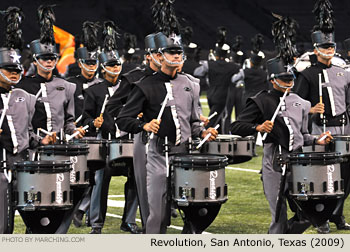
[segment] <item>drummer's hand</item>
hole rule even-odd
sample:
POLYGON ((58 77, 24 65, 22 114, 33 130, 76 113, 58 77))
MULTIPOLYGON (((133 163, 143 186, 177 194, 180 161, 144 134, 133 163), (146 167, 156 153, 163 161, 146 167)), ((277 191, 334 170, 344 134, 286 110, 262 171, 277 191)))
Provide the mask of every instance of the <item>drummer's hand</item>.
POLYGON ((317 103, 313 108, 312 106, 309 112, 311 114, 320 113, 320 114, 324 113, 324 104, 322 103, 317 103))
POLYGON ((148 123, 146 123, 143 127, 144 130, 148 132, 152 132, 156 134, 158 132, 159 128, 159 127, 161 120, 154 119, 148 123))
POLYGON ((204 126, 207 126, 209 122, 209 121, 208 117, 206 117, 202 115, 200 115, 200 121, 204 123, 204 126))
POLYGON ((50 135, 46 135, 41 141, 41 144, 46 145, 50 144, 54 144, 56 141, 56 132, 52 132, 52 133, 51 137, 50 135))
POLYGON ((218 134, 218 131, 214 128, 208 128, 208 129, 202 132, 202 138, 205 138, 210 132, 211 134, 211 135, 207 141, 214 141, 216 138, 218 134))
POLYGON ((103 121, 103 117, 97 117, 94 121, 94 127, 96 128, 100 128, 102 126, 104 119, 103 121))
POLYGON ((137 118, 139 119, 143 117, 143 113, 142 112, 138 114, 137 118))
POLYGON ((1 130, 0 128, 0 135, 3 131, 2 128, 1 130))
POLYGON ((76 128, 75 132, 79 131, 79 134, 74 137, 78 139, 81 138, 85 135, 85 131, 82 126, 78 128, 76 128))
POLYGON ((319 137, 317 141, 317 144, 324 145, 331 143, 329 142, 334 138, 331 135, 330 131, 325 131, 327 132, 322 133, 319 137), (319 140, 324 136, 327 135, 327 137, 321 141, 319 140))
POLYGON ((272 131, 274 123, 272 121, 266 120, 264 123, 257 126, 256 129, 259 132, 263 133, 267 132, 265 133, 270 133, 272 131))

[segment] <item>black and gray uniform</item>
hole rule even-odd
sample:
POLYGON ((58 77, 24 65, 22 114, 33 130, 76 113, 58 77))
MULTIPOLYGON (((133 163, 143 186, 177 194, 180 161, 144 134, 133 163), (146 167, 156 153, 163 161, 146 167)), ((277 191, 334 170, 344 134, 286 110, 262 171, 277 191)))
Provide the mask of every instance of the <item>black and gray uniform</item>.
MULTIPOLYGON (((75 114, 75 120, 77 120, 81 115, 82 117, 84 102, 84 90, 97 83, 103 81, 95 77, 91 79, 86 79, 84 76, 80 75, 76 75, 78 76, 71 77, 66 79, 68 82, 76 84, 76 89, 74 94, 75 114)), ((77 125, 77 127, 82 125, 80 119, 80 121, 77 125)))
MULTIPOLYGON (((320 101, 319 92, 319 73, 321 73, 321 80, 323 84, 322 91, 323 101, 325 108, 326 130, 330 131, 332 135, 350 135, 349 111, 347 111, 350 103, 349 87, 350 81, 350 73, 340 66, 332 65, 328 66, 319 62, 310 66, 300 73, 297 79, 295 90, 301 97, 311 102, 311 106, 315 106, 320 101), (343 119, 345 124, 343 133, 343 119)), ((350 162, 341 163, 341 175, 345 182, 344 197, 340 199, 335 210, 330 220, 338 224, 343 222, 343 209, 345 200, 349 194, 350 189, 350 185, 349 181, 350 177, 350 162)), ((312 134, 319 134, 323 132, 323 124, 319 114, 312 114, 312 134)))
MULTIPOLYGON (((85 136, 90 136, 105 139, 109 139, 109 135, 113 139, 115 139, 116 133, 116 126, 113 119, 106 110, 102 117, 104 121, 98 132, 94 125, 94 120, 100 116, 101 110, 106 96, 107 94, 110 98, 118 88, 120 83, 119 78, 116 83, 111 83, 106 80, 91 86, 85 90, 85 95, 83 116, 82 119, 83 125, 89 125, 89 130, 85 136)), ((104 168, 100 169, 95 172, 95 184, 92 190, 89 213, 91 228, 103 228, 106 215, 109 184, 111 177, 105 166, 104 168)))
MULTIPOLYGON (((0 136, 0 151, 1 149, 0 159, 3 160, 4 156, 3 148, 6 150, 6 163, 7 169, 13 169, 14 162, 24 161, 27 157, 27 148, 36 148, 40 141, 39 137, 34 134, 31 122, 34 114, 36 100, 34 96, 29 94, 25 91, 20 89, 13 89, 11 93, 7 90, 1 87, 0 88, 0 97, 1 101, 0 105, 1 113, 4 113, 4 105, 8 104, 8 109, 6 110, 4 120, 1 128, 3 131, 0 136)), ((13 176, 12 184, 9 184, 4 172, 1 167, 0 174, 0 234, 8 234, 13 232, 14 214, 13 203, 11 200, 12 185, 16 183, 13 176)))
MULTIPOLYGON (((133 167, 136 186, 139 206, 140 206, 140 213, 143 226, 144 227, 146 223, 149 212, 147 193, 146 182, 146 154, 147 132, 143 131, 139 133, 134 135, 134 147, 133 151, 134 155, 133 160, 133 167)), ((120 111, 126 103, 128 97, 132 91, 136 83, 141 79, 146 76, 152 75, 154 72, 148 65, 143 68, 138 67, 125 74, 121 75, 121 81, 120 86, 114 94, 110 99, 107 105, 106 109, 111 116, 115 118, 118 116, 120 111)), ((127 217, 127 212, 134 213, 132 207, 127 207, 132 204, 127 204, 126 200, 126 206, 124 209, 123 221, 127 223, 127 219, 132 219, 127 217)), ((132 188, 129 188, 127 194, 125 190, 126 199, 133 197, 127 197, 128 193, 132 193, 132 188)), ((127 183, 130 183, 128 178, 127 183)), ((143 120, 142 118, 139 120, 143 120)))
MULTIPOLYGON (((304 100, 294 93, 288 94, 274 123, 273 129, 264 142, 264 153, 262 163, 262 177, 265 196, 269 203, 272 220, 268 233, 291 233, 302 232, 305 230, 297 226, 296 223, 287 220, 287 208, 285 198, 283 201, 280 214, 279 221, 275 224, 276 205, 277 195, 278 197, 281 175, 281 170, 276 161, 279 153, 279 145, 283 154, 289 153, 298 150, 304 145, 309 145, 313 143, 314 139, 308 132, 308 113, 310 109, 310 102, 304 100)), ((248 99, 246 106, 241 113, 237 120, 231 126, 231 133, 243 136, 252 135, 256 133, 256 126, 263 123, 267 120, 271 120, 275 110, 279 103, 283 93, 274 89, 270 91, 262 91, 255 96, 248 99)), ((305 229, 310 226, 306 225, 305 229)))
POLYGON ((63 79, 52 76, 49 81, 37 74, 33 77, 25 77, 16 87, 23 89, 29 93, 36 96, 41 88, 41 93, 37 99, 34 116, 32 121, 34 132, 39 128, 42 128, 50 132, 53 131, 59 133, 62 128, 66 134, 70 134, 74 133, 75 129, 74 121, 75 117, 74 110, 74 99, 75 85, 63 79))
MULTIPOLYGON (((35 105, 35 112, 32 121, 34 132, 36 132, 38 128, 42 128, 50 132, 55 132, 59 133, 62 128, 65 134, 73 134, 76 128, 74 124, 75 115, 74 112, 74 100, 75 84, 66 81, 66 80, 53 76, 48 80, 37 74, 33 77, 25 77, 16 87, 23 89, 33 95, 38 96, 35 105)), ((28 233, 64 233, 68 230, 59 228, 67 214, 67 210, 49 210, 47 211, 35 211, 33 212, 19 211, 26 224, 28 233), (48 225, 42 225, 41 219, 48 218, 48 225)))
POLYGON ((165 156, 163 156, 163 150, 164 138, 168 137, 171 151, 176 148, 181 149, 185 144, 191 136, 199 137, 204 128, 200 126, 200 122, 198 112, 198 104, 195 98, 196 97, 194 83, 185 75, 178 73, 173 78, 160 71, 153 75, 145 77, 138 85, 136 85, 127 102, 121 111, 117 119, 117 123, 121 130, 133 133, 138 133, 142 131, 144 125, 157 117, 164 99, 167 94, 170 96, 161 119, 159 131, 149 143, 146 168, 147 170, 147 191, 150 215, 149 213, 146 225, 146 233, 165 233, 168 220, 168 214, 166 210, 167 194, 167 170, 165 156), (137 115, 143 111, 144 122, 136 119, 137 115))
POLYGON ((210 110, 209 116, 216 111, 218 115, 212 118, 207 126, 208 127, 214 127, 218 122, 221 126, 218 131, 224 133, 228 133, 229 129, 225 129, 224 124, 220 122, 225 116, 230 122, 232 109, 235 104, 236 108, 236 111, 241 110, 241 97, 236 97, 237 90, 231 83, 231 76, 239 71, 239 66, 235 63, 231 62, 227 62, 224 60, 218 60, 216 61, 204 61, 202 65, 194 70, 193 75, 197 77, 202 77, 208 74, 209 82, 209 87, 207 91, 207 95, 208 103, 210 110))

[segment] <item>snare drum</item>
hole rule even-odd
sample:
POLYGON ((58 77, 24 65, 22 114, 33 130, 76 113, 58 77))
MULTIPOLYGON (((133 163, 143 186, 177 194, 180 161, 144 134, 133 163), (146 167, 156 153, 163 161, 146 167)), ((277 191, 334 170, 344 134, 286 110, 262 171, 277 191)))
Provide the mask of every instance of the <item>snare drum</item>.
POLYGON ((288 167, 291 171, 291 175, 288 182, 289 188, 289 194, 293 197, 295 197, 299 200, 317 199, 333 197, 334 198, 341 198, 344 194, 344 182, 341 178, 340 164, 342 160, 339 153, 329 152, 313 152, 309 153, 303 152, 288 154, 289 163, 288 161, 288 167))
POLYGON ((89 152, 89 146, 85 144, 59 144, 55 145, 50 145, 42 146, 38 147, 39 159, 40 160, 62 161, 66 160, 70 161, 72 165, 72 169, 70 173, 70 180, 71 186, 85 187, 89 185, 89 170, 87 164, 87 156, 89 152))
POLYGON ((23 162, 18 162, 14 163, 14 170, 16 171, 17 187, 14 191, 14 195, 16 207, 19 210, 27 211, 42 210, 64 210, 72 208, 72 192, 70 189, 70 179, 71 163, 68 161, 25 161, 23 162))
POLYGON ((112 176, 127 176, 128 170, 128 166, 129 168, 132 164, 133 160, 133 155, 134 143, 133 139, 115 139, 117 140, 113 140, 109 141, 109 156, 108 163, 110 170, 111 177, 112 176))
POLYGON ((83 137, 85 138, 75 140, 75 143, 86 144, 89 146, 89 152, 87 156, 87 164, 91 172, 105 167, 106 166, 107 148, 107 140, 103 139, 97 139, 94 137, 83 137))
POLYGON ((219 204, 224 203, 227 199, 227 186, 225 183, 225 168, 227 164, 227 157, 216 155, 191 154, 193 155, 175 155, 171 162, 173 169, 173 198, 179 206, 186 206, 190 204, 208 204, 212 203, 219 204))
POLYGON ((235 164, 245 162, 250 160, 254 156, 255 150, 255 138, 252 136, 243 137, 236 135, 218 135, 215 141, 208 142, 204 145, 202 149, 202 153, 205 153, 219 155, 226 155, 228 158, 228 164, 235 164))
POLYGON ((330 145, 330 147, 331 151, 338 152, 343 156, 349 156, 350 154, 350 136, 333 136, 333 140, 330 145))

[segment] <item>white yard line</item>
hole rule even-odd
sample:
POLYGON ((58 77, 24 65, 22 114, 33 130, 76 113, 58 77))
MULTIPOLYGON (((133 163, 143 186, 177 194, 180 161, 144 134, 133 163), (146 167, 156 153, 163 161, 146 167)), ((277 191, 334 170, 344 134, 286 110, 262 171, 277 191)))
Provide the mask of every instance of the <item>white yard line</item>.
POLYGON ((226 169, 233 170, 243 171, 250 172, 258 173, 260 172, 259 170, 249 169, 234 167, 226 167, 226 169))

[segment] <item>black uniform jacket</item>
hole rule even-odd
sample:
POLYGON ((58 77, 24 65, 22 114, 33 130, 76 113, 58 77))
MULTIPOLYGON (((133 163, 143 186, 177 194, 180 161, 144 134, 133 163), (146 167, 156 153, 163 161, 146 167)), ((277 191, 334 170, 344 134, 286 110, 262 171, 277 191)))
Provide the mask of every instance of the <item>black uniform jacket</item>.
MULTIPOLYGON (((274 89, 268 91, 264 90, 260 92, 255 96, 248 99, 246 106, 239 116, 237 120, 231 124, 231 133, 234 134, 244 136, 253 135, 257 132, 255 128, 257 125, 261 124, 267 120, 271 120, 283 94, 283 93, 274 89)), ((273 143, 278 144, 288 150, 289 144, 289 131, 287 127, 282 118, 277 116, 275 120, 273 130, 267 136, 265 143, 273 143)))

